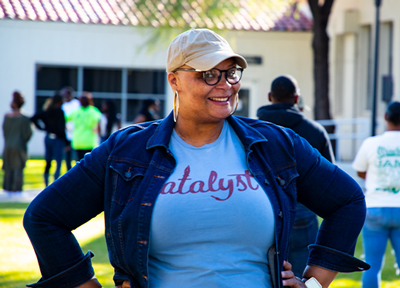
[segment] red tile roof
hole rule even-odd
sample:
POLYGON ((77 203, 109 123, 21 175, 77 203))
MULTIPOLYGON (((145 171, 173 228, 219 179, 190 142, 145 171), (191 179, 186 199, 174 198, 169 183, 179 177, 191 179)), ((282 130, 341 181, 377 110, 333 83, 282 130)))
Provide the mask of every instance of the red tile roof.
POLYGON ((138 8, 136 0, 0 0, 0 19, 13 19, 39 21, 54 21, 80 23, 144 26, 151 26, 156 27, 163 26, 180 27, 189 26, 195 28, 225 29, 232 30, 274 31, 310 31, 312 27, 312 22, 307 4, 303 2, 299 4, 289 4, 294 1, 284 0, 239 0, 240 7, 234 12, 225 7, 218 8, 220 13, 212 18, 205 16, 207 9, 202 0, 190 3, 182 2, 185 13, 177 15, 174 5, 180 1, 174 0, 148 0, 138 8))

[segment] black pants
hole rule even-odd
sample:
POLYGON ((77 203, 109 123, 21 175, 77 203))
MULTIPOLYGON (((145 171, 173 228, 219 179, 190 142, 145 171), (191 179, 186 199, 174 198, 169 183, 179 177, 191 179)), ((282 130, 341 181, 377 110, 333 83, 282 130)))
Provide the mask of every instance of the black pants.
POLYGON ((5 169, 4 172, 3 189, 7 191, 22 191, 23 179, 23 169, 5 169))
POLYGON ((72 156, 74 152, 71 145, 71 141, 68 141, 67 147, 68 145, 69 147, 70 148, 65 151, 65 159, 67 171, 71 169, 72 167, 71 162, 73 157, 72 156))

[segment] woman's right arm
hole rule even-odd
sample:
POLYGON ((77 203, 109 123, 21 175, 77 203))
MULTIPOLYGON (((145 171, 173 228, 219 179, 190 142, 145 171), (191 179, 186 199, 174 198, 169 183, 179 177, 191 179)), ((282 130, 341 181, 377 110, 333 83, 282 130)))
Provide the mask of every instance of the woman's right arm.
POLYGON ((44 115, 45 112, 39 112, 41 113, 36 113, 35 115, 30 118, 30 119, 36 127, 40 130, 45 130, 45 127, 42 127, 41 123, 39 123, 39 120, 43 121, 44 115))
POLYGON ((42 280, 30 287, 59 287, 68 285, 78 287, 91 279, 94 275, 90 258, 94 255, 90 252, 84 255, 77 241, 71 231, 88 221, 103 211, 104 207, 104 187, 106 164, 109 153, 108 143, 95 149, 68 172, 40 193, 31 203, 25 212, 24 221, 24 226, 36 253, 42 274, 42 280))

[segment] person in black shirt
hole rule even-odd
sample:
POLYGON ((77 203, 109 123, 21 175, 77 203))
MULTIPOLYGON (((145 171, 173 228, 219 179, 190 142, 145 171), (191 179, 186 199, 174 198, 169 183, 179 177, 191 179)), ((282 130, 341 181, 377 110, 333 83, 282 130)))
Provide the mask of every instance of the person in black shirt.
POLYGON ((56 169, 54 175, 54 181, 60 176, 61 166, 64 151, 67 141, 65 131, 65 118, 64 113, 60 106, 63 104, 63 98, 57 94, 51 98, 48 106, 44 111, 36 113, 31 119, 31 120, 38 129, 46 131, 45 142, 45 156, 46 164, 44 174, 45 185, 49 186, 49 173, 51 166, 52 159, 56 160, 56 169))
MULTIPOLYGON (((272 105, 268 105, 260 107, 257 112, 257 117, 261 120, 268 121, 291 129, 299 135, 306 139, 309 143, 321 153, 321 155, 334 164, 334 156, 328 135, 323 126, 313 120, 307 119, 297 106, 300 97, 297 82, 291 75, 280 76, 273 80, 268 98, 272 105)), ((288 260, 292 265, 292 270, 296 276, 301 277, 307 263, 308 255, 308 245, 315 243, 318 230, 318 221, 316 215, 303 205, 298 203, 294 225, 289 241, 289 256, 288 260)))

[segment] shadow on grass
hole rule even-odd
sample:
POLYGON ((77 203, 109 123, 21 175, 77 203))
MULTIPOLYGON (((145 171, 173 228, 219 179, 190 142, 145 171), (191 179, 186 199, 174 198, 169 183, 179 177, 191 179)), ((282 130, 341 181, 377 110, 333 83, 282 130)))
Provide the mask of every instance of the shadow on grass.
POLYGON ((1 275, 0 276, 0 287, 5 288, 19 288, 26 287, 27 284, 31 284, 36 282, 37 280, 38 282, 38 278, 33 275, 30 276, 26 275, 28 273, 24 272, 13 271, 11 272, 6 272, 1 275))
POLYGON ((100 235, 100 236, 96 238, 82 246, 82 250, 86 253, 89 249, 96 255, 92 259, 92 263, 94 268, 96 277, 98 278, 103 287, 114 287, 113 277, 114 273, 114 270, 109 261, 107 248, 105 240, 104 235, 100 235))
MULTIPOLYGON (((93 266, 95 270, 96 276, 99 280, 103 287, 114 287, 113 278, 114 271, 112 266, 110 265, 107 252, 105 240, 103 234, 82 246, 82 250, 86 253, 89 249, 96 255, 92 259, 93 266)), ((40 275, 34 271, 33 265, 38 265, 35 263, 31 263, 27 269, 23 271, 2 271, 0 278, 0 288, 18 288, 25 287, 26 284, 31 284, 36 282, 40 279, 40 275)))
POLYGON ((95 255, 92 259, 93 264, 94 263, 105 264, 109 264, 111 268, 111 266, 109 263, 108 253, 105 240, 104 235, 101 235, 96 238, 82 246, 82 252, 83 250, 85 254, 88 250, 91 250, 95 255))

